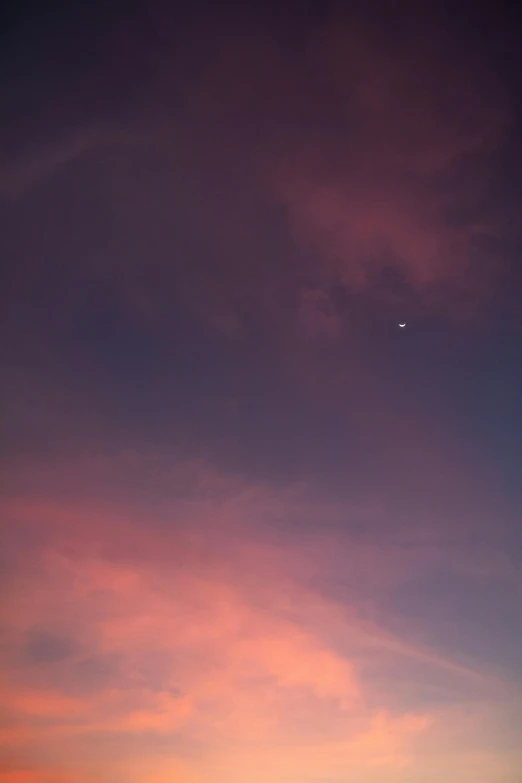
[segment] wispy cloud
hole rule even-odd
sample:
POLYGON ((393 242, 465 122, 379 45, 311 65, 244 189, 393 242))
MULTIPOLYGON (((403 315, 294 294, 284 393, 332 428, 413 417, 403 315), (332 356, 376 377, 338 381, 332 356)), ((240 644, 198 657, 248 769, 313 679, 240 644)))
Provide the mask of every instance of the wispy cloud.
MULTIPOLYGON (((81 758, 98 754, 109 736, 126 738, 133 748, 131 755, 151 757, 150 775, 167 776, 179 763, 194 779, 221 780, 221 776, 285 779, 369 775, 373 781, 388 780, 415 768, 422 744, 442 731, 446 720, 457 735, 466 723, 453 707, 478 700, 487 705, 488 721, 495 721, 496 704, 507 703, 506 684, 474 663, 467 664, 397 635, 379 619, 379 598, 413 575, 420 565, 405 551, 378 542, 362 543, 350 536, 314 533, 299 539, 264 529, 251 514, 261 507, 266 520, 295 514, 295 500, 267 488, 254 490, 224 477, 212 486, 228 487, 223 505, 212 506, 205 499, 208 469, 190 495, 197 514, 180 523, 183 505, 171 507, 169 524, 122 509, 43 502, 16 502, 4 507, 6 517, 17 521, 23 542, 12 540, 4 625, 2 698, 4 713, 3 741, 22 754, 27 746, 59 762, 80 764, 81 758), (404 665, 420 667, 425 682, 440 690, 440 703, 426 701, 419 690, 415 704, 401 694, 399 673, 404 665), (355 587, 336 597, 332 587, 342 576, 341 563, 355 576, 355 587), (157 743, 171 737, 178 749, 157 758, 157 743)), ((116 770, 123 758, 111 756, 116 770)), ((424 569, 434 557, 428 551, 424 569)))

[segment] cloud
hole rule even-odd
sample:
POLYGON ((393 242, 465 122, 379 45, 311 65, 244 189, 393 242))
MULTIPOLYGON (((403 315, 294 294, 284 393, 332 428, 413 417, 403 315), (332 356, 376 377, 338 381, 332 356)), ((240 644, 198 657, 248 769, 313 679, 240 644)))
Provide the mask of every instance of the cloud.
POLYGON ((115 131, 112 136, 109 130, 94 128, 72 130, 71 135, 63 139, 49 142, 47 146, 40 147, 19 153, 16 157, 5 162, 1 168, 2 178, 1 191, 3 195, 13 199, 21 198, 27 191, 35 187, 78 158, 99 146, 109 145, 123 141, 115 131))
MULTIPOLYGON (((133 23, 115 31, 106 47, 133 71, 142 62, 148 90, 124 88, 116 78, 93 69, 88 78, 101 94, 108 84, 118 98, 117 110, 93 103, 92 109, 50 124, 39 150, 36 142, 9 163, 6 181, 15 183, 20 194, 33 182, 33 192, 16 213, 39 233, 31 214, 38 197, 50 202, 57 216, 80 191, 91 204, 79 211, 69 210, 69 226, 50 216, 37 242, 42 252, 82 276, 102 278, 111 291, 117 290, 135 316, 163 334, 173 335, 175 314, 184 307, 214 331, 234 341, 264 339, 277 351, 296 342, 355 340, 353 307, 346 304, 346 294, 363 299, 367 306, 395 315, 401 309, 443 318, 472 313, 490 294, 499 275, 506 274, 508 229, 491 192, 505 174, 497 152, 509 137, 511 117, 508 98, 471 46, 460 51, 436 29, 408 18, 411 9, 396 9, 405 22, 401 37, 388 35, 379 18, 337 12, 313 30, 303 31, 291 52, 263 22, 244 19, 233 25, 202 15, 188 28, 175 58, 150 58, 153 48, 133 23)), ((56 99, 68 106, 67 84, 56 99)), ((91 105, 94 86, 86 92, 91 105)))
POLYGON ((494 292, 511 229, 495 193, 504 179, 501 151, 510 131, 510 104, 487 65, 478 67, 472 44, 460 49, 394 5, 395 38, 381 14, 332 12, 314 26, 278 23, 246 14, 238 23, 197 16, 192 27, 180 26, 159 58, 148 34, 164 15, 104 29, 103 55, 92 66, 92 37, 69 35, 84 66, 65 72, 60 45, 41 54, 46 81, 28 63, 24 90, 10 90, 15 142, 1 165, 4 257, 9 260, 6 396, 7 492, 2 504, 2 633, 0 639, 0 741, 8 757, 0 776, 18 783, 95 780, 109 783, 358 782, 379 783, 498 783, 516 782, 520 684, 514 659, 520 580, 502 536, 503 517, 483 500, 503 469, 481 456, 479 410, 470 403, 475 366, 459 330, 439 329, 441 321, 476 313, 494 292), (389 326, 411 312, 420 327, 397 334, 389 326), (33 120, 42 103, 53 108, 33 120))
POLYGON ((302 139, 302 147, 286 160, 279 175, 279 193, 288 210, 298 240, 314 249, 329 274, 349 287, 378 289, 386 285, 381 276, 389 270, 418 292, 443 283, 458 291, 467 280, 474 286, 472 237, 475 229, 473 219, 456 221, 452 216, 469 211, 485 192, 487 172, 509 125, 507 108, 489 79, 480 79, 478 69, 470 70, 470 63, 455 64, 451 49, 441 58, 442 41, 430 27, 430 37, 399 36, 392 42, 377 25, 362 25, 337 17, 324 29, 312 45, 314 65, 337 110, 341 131, 333 138, 319 133, 314 139, 302 139))
MULTIPOLYGON (((78 770, 87 758, 106 773, 132 780, 166 780, 173 769, 186 770, 188 780, 243 779, 245 775, 286 780, 367 776, 373 781, 400 780, 422 767, 433 743, 470 728, 464 713, 453 712, 449 705, 462 703, 473 712, 478 698, 485 704, 484 723, 467 737, 473 746, 497 721, 496 698, 506 709, 505 684, 486 671, 392 632, 390 619, 379 611, 380 601, 406 581, 431 568, 444 553, 431 548, 415 549, 328 531, 293 534, 286 525, 269 530, 260 525, 256 512, 274 520, 305 513, 311 502, 298 490, 251 487, 203 467, 179 464, 174 472, 200 477, 192 483, 190 505, 185 497, 165 511, 149 509, 148 518, 132 507, 43 501, 13 501, 4 507, 5 518, 17 521, 17 534, 5 539, 9 546, 2 655, 3 742, 22 756, 28 751, 78 770), (403 666, 420 673, 414 701, 404 688, 403 666)), ((483 579, 481 568, 471 578, 483 579)))
POLYGON ((41 766, 11 762, 0 763, 0 779, 1 783, 88 783, 89 777, 82 774, 77 771, 69 770, 54 766, 41 766))
MULTIPOLYGON (((353 663, 277 604, 277 593, 286 607, 289 597, 284 578, 268 596, 254 586, 243 583, 242 569, 234 576, 234 565, 223 574, 223 563, 201 566, 195 558, 145 564, 67 553, 49 546, 42 552, 38 574, 30 586, 10 594, 11 644, 35 627, 62 627, 77 640, 68 660, 19 664, 14 657, 11 684, 2 685, 4 707, 14 730, 9 734, 11 745, 27 742, 51 746, 61 738, 104 733, 137 734, 147 746, 146 735, 180 734, 185 744, 196 743, 208 762, 231 744, 247 755, 252 743, 270 748, 272 744, 315 742, 326 733, 355 735, 347 752, 357 752, 364 758, 366 748, 385 743, 387 733, 400 732, 393 717, 374 718, 381 727, 376 735, 371 711, 365 705, 353 663), (71 693, 82 689, 82 659, 95 655, 113 655, 119 663, 110 682, 74 697, 71 693), (16 684, 21 678, 31 684, 29 689, 16 684)), ((396 740, 392 740, 385 753, 393 755, 396 740)), ((289 601, 307 601, 299 593, 289 601)))

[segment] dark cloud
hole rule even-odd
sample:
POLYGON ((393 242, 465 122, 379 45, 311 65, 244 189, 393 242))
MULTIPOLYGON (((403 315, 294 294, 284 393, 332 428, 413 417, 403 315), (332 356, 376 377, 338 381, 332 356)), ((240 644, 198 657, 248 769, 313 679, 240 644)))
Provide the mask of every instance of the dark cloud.
MULTIPOLYGON (((196 449, 233 453, 235 463, 257 460, 256 469, 281 473, 308 449, 327 452, 332 438, 338 452, 347 438, 359 454, 375 452, 382 411, 372 415, 367 389, 375 389, 374 404, 390 410, 385 420, 398 422, 429 391, 419 355, 423 340, 461 354, 463 369, 470 360, 462 326, 482 332, 517 309, 514 263, 518 194, 503 185, 510 179, 518 118, 507 58, 496 57, 503 23, 487 24, 487 13, 471 31, 465 17, 438 11, 424 18, 407 3, 370 9, 330 7, 324 15, 224 10, 175 16, 156 5, 122 14, 83 11, 60 17, 60 25, 20 27, 13 39, 34 56, 16 58, 4 88, 12 119, 3 170, 2 238, 6 269, 3 346, 9 403, 8 442, 48 444, 83 441, 96 450, 113 431, 126 449, 136 437, 166 438, 196 449), (397 387, 388 357, 402 351, 408 382, 397 387), (403 318, 414 324, 420 341, 408 336, 398 348, 394 326, 403 318), (271 445, 274 439, 285 443, 290 452, 278 460, 271 445), (325 398, 331 410, 331 422, 320 407, 325 398), (340 424, 347 417, 365 425, 340 424), (482 44, 489 33, 491 52, 482 44)), ((440 399, 451 399, 443 380, 454 357, 432 379, 440 399)), ((421 443, 429 427, 418 425, 421 443)), ((456 385, 468 393, 464 376, 456 385)))
POLYGON ((48 632, 35 630, 29 633, 25 648, 25 655, 28 661, 33 664, 39 665, 50 663, 62 662, 68 659, 75 650, 75 646, 73 642, 66 637, 56 634, 48 632))
MULTIPOLYGON (((75 36, 76 20, 63 25, 57 34, 69 43, 64 51, 43 37, 44 61, 49 72, 49 87, 35 67, 24 74, 23 108, 13 112, 16 124, 27 123, 30 140, 5 168, 4 184, 14 194, 33 190, 16 211, 21 231, 49 204, 41 235, 30 234, 49 263, 99 281, 119 291, 139 314, 164 329, 172 329, 173 311, 187 305, 225 335, 249 334, 254 326, 277 335, 299 326, 302 297, 333 284, 352 289, 369 288, 384 308, 391 294, 396 308, 422 293, 422 304, 446 318, 448 310, 474 309, 506 259, 505 243, 512 231, 491 204, 492 183, 504 173, 498 150, 508 138, 513 121, 510 92, 473 41, 444 31, 435 14, 431 23, 413 14, 407 3, 399 7, 391 30, 380 17, 356 9, 350 14, 334 9, 315 27, 298 20, 293 47, 285 37, 285 19, 243 14, 234 23, 207 13, 186 23, 182 35, 158 13, 135 12, 124 20, 98 19, 100 57, 87 56, 86 34, 75 36), (37 88, 45 107, 37 119, 49 127, 41 132, 29 116, 37 88), (389 293, 386 275, 395 275, 399 284, 389 293), (79 53, 72 66, 68 51, 73 47, 79 53), (68 61, 66 74, 58 65, 68 61)), ((332 300, 337 321, 349 316, 332 300)))

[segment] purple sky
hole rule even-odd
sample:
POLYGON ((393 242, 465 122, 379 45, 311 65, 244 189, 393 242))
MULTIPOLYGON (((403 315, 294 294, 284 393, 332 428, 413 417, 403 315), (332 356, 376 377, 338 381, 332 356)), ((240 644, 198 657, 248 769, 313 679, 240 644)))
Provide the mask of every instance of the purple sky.
POLYGON ((520 26, 502 4, 435 3, 430 11, 413 2, 181 5, 154 3, 20 6, 4 17, 1 52, 0 237, 4 274, 0 352, 2 379, 2 608, 0 642, 0 783, 520 783, 522 772, 522 560, 521 519, 522 376, 520 26))

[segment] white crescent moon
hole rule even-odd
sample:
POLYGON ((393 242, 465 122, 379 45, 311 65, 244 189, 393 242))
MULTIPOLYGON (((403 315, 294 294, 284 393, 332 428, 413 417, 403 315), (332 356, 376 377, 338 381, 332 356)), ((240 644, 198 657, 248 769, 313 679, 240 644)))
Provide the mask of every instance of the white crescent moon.
POLYGON ((399 327, 404 328, 406 325, 406 323, 399 323, 399 327))

